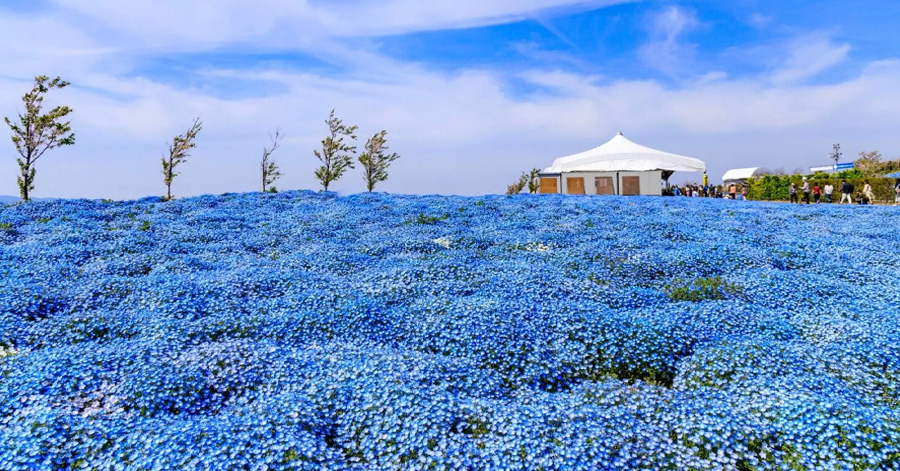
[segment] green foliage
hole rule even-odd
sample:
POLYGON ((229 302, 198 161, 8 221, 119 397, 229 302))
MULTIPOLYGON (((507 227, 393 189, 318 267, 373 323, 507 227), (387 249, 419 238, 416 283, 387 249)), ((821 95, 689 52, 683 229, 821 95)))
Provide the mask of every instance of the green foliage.
POLYGON ((349 137, 351 141, 357 138, 355 131, 359 128, 355 126, 347 126, 335 116, 335 110, 333 109, 326 123, 329 127, 329 135, 321 141, 322 145, 321 152, 315 149, 314 154, 322 164, 315 172, 315 176, 323 184, 323 189, 327 191, 330 184, 338 179, 349 169, 355 168, 351 155, 356 152, 356 147, 345 143, 344 138, 349 137))
POLYGON ((853 168, 836 173, 834 176, 837 179, 860 179, 865 177, 867 175, 863 171, 858 168, 853 168))
POLYGON ((51 90, 65 88, 70 84, 58 77, 51 80, 48 76, 36 76, 31 91, 25 94, 22 99, 25 108, 24 113, 19 113, 17 123, 5 116, 4 120, 12 132, 12 140, 19 155, 17 162, 19 169, 17 180, 21 198, 25 201, 29 201, 30 193, 33 189, 36 172, 35 164, 47 151, 61 146, 74 145, 76 136, 71 130, 70 122, 61 120, 71 113, 72 109, 66 106, 57 106, 47 113, 42 115, 44 95, 51 90))
MULTIPOLYGON (((823 192, 822 200, 824 203, 824 188, 829 183, 834 187, 833 200, 840 200, 842 180, 846 180, 857 190, 861 190, 867 179, 870 183, 877 201, 893 201, 895 180, 887 178, 864 177, 857 168, 832 175, 824 174, 818 174, 807 176, 811 188, 818 183, 823 192)), ((802 175, 779 176, 775 175, 766 175, 761 177, 748 180, 748 199, 755 200, 778 201, 786 201, 790 200, 789 189, 791 183, 795 184, 801 198, 802 175)))
POLYGON ((0 222, 0 230, 7 232, 12 232, 13 230, 13 225, 12 223, 0 222))
POLYGON ((148 231, 151 229, 151 225, 150 221, 144 220, 139 228, 140 231, 148 231))
POLYGON ((539 174, 540 170, 538 168, 534 168, 529 172, 528 181, 528 190, 530 194, 537 194, 540 190, 540 178, 539 174))
POLYGON ((271 188, 267 188, 282 176, 280 169, 271 157, 272 153, 279 147, 282 136, 280 129, 276 128, 275 134, 270 136, 272 142, 271 147, 264 147, 262 158, 260 163, 262 176, 262 192, 266 192, 277 193, 277 189, 271 188))
POLYGON ((375 185, 379 182, 386 181, 387 177, 387 170, 391 163, 399 158, 397 153, 385 154, 389 148, 386 144, 386 130, 382 130, 367 141, 364 153, 360 155, 358 160, 363 167, 364 173, 363 177, 368 191, 373 192, 375 185))
POLYGON ((741 287, 735 284, 729 283, 717 275, 716 277, 700 278, 689 281, 677 281, 666 287, 667 294, 670 299, 677 301, 683 301, 696 302, 706 300, 723 300, 741 293, 741 287))
POLYGON ((416 219, 406 222, 409 224, 432 225, 436 224, 441 221, 447 220, 450 216, 449 214, 445 214, 442 216, 433 216, 422 214, 418 214, 416 219))
POLYGON ((194 141, 202 128, 202 123, 199 118, 195 118, 191 128, 185 134, 176 136, 169 148, 168 156, 162 158, 162 165, 164 178, 164 182, 167 187, 167 194, 164 201, 170 201, 173 197, 171 191, 171 185, 174 178, 179 175, 174 171, 178 165, 186 161, 190 150, 197 146, 194 141))

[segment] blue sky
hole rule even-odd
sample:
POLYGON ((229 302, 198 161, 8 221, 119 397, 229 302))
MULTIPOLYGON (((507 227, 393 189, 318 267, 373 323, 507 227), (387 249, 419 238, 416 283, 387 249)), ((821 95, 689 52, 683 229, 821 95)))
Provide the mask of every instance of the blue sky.
MULTIPOLYGON (((337 2, 281 0, 170 0, 123 2, 115 0, 6 0, 0 3, 0 41, 9 46, 0 51, 0 115, 11 116, 34 74, 60 75, 74 84, 47 100, 71 104, 78 145, 48 154, 38 166, 37 196, 132 198, 164 192, 158 161, 171 137, 186 130, 195 115, 206 123, 198 146, 173 187, 177 195, 256 190, 257 160, 270 131, 281 126, 288 139, 276 155, 285 175, 278 188, 315 188, 313 151, 325 132, 323 121, 332 107, 346 121, 359 125, 361 138, 387 128, 392 148, 402 155, 382 189, 391 192, 479 194, 499 192, 524 169, 549 166, 553 159, 600 145, 620 130, 638 143, 706 160, 713 181, 729 168, 751 166, 797 168, 826 163, 832 143, 841 142, 847 156, 875 148, 890 158, 900 157, 900 43, 895 38, 900 22, 900 2, 867 0, 853 2, 713 1, 468 0, 423 2, 412 0, 346 0, 337 2)), ((16 194, 14 152, 10 143, 0 157, 0 194, 16 194)), ((364 190, 359 172, 350 172, 335 188, 345 194, 364 190)), ((675 180, 698 179, 697 175, 681 174, 675 180)))

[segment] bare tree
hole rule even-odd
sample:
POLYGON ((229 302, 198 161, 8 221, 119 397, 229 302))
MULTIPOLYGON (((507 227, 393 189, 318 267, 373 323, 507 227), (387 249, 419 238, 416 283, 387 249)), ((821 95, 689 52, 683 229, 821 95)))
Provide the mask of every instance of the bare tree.
MULTIPOLYGON (((283 136, 281 133, 280 128, 276 128, 274 135, 270 133, 271 147, 264 147, 262 158, 260 163, 262 176, 262 192, 269 192, 269 186, 282 176, 279 168, 272 158, 272 153, 279 148, 283 136)), ((274 186, 270 190, 275 191, 274 186)))
POLYGON ((70 84, 57 77, 51 80, 48 76, 36 76, 32 90, 21 97, 25 107, 24 113, 18 113, 18 122, 14 124, 7 116, 3 119, 12 131, 12 140, 20 157, 16 158, 19 169, 17 180, 21 198, 27 202, 30 198, 30 193, 33 189, 36 172, 35 163, 50 149, 75 144, 75 135, 71 130, 70 122, 60 121, 73 111, 68 106, 57 106, 46 114, 41 114, 44 96, 49 90, 66 88, 70 84))
POLYGON ((355 153, 357 147, 344 143, 344 138, 348 137, 352 140, 356 139, 355 132, 358 126, 345 126, 341 120, 335 117, 335 110, 333 109, 326 123, 329 127, 329 135, 322 141, 322 149, 313 151, 317 158, 322 162, 322 166, 315 170, 315 176, 323 184, 323 189, 327 191, 330 183, 340 178, 348 168, 354 168, 354 164, 350 154, 355 153))
POLYGON ((521 192, 525 189, 528 184, 528 180, 529 176, 527 173, 523 173, 517 181, 507 186, 506 196, 522 193, 521 192))
POLYGON ((175 171, 176 167, 185 161, 189 155, 189 151, 196 146, 194 141, 199 133, 202 129, 202 123, 199 117, 194 120, 191 128, 185 134, 176 136, 169 148, 168 156, 162 157, 162 172, 164 176, 164 182, 167 187, 167 194, 166 199, 169 200, 173 198, 171 190, 171 185, 174 178, 179 175, 175 171))
POLYGON ((363 167, 364 174, 363 177, 368 191, 373 192, 375 185, 379 182, 386 181, 388 176, 387 170, 391 163, 399 158, 397 153, 385 154, 390 149, 386 144, 386 130, 382 130, 367 141, 365 148, 365 152, 359 156, 359 161, 363 167))
POLYGON ((876 174, 882 163, 882 154, 876 150, 875 151, 867 152, 863 151, 859 152, 859 159, 854 161, 854 165, 867 176, 876 174))

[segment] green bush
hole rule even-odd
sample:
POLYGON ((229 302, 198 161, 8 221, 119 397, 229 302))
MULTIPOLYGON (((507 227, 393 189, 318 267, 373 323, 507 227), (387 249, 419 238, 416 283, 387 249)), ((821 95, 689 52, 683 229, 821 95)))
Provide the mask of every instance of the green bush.
MULTIPOLYGON (((894 202, 894 191, 895 179, 869 177, 852 177, 847 175, 854 175, 853 171, 860 173, 857 169, 832 175, 827 175, 824 179, 821 174, 807 176, 811 188, 817 183, 823 190, 823 202, 824 200, 824 187, 830 182, 834 187, 833 200, 840 201, 842 179, 846 179, 854 188, 854 192, 863 189, 866 179, 870 182, 877 202, 894 202)), ((772 175, 766 175, 761 177, 748 179, 748 199, 755 200, 778 201, 786 201, 790 200, 789 189, 791 183, 796 184, 798 196, 802 198, 801 188, 803 175, 778 176, 772 175)))

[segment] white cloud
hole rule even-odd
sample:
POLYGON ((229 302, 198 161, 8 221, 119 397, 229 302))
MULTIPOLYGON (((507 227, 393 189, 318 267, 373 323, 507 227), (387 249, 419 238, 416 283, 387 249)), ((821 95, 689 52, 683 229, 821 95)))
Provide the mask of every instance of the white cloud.
POLYGON ((772 16, 765 15, 757 12, 752 14, 749 19, 749 23, 753 26, 757 28, 762 28, 770 24, 772 20, 772 16))
POLYGON ((851 49, 850 44, 838 44, 820 33, 816 33, 800 37, 792 41, 788 48, 788 54, 783 67, 773 75, 773 80, 776 84, 783 85, 800 82, 813 77, 845 61, 851 49))
POLYGON ((651 20, 651 40, 640 49, 639 56, 646 65, 673 76, 681 75, 691 67, 695 52, 695 45, 681 41, 682 34, 698 26, 699 22, 694 13, 675 6, 671 6, 664 10, 655 14, 651 20))
MULTIPOLYGON (((277 7, 286 3, 270 0, 250 6, 230 0, 221 7, 228 13, 209 11, 211 2, 202 3, 185 18, 173 17, 169 26, 163 24, 176 2, 162 1, 158 11, 101 2, 89 8, 72 0, 59 0, 77 11, 70 21, 54 16, 0 15, 0 43, 9 44, 0 68, 0 115, 12 115, 33 73, 60 74, 77 85, 48 96, 48 104, 64 102, 75 109, 73 119, 79 142, 73 147, 52 151, 39 163, 36 196, 127 198, 163 193, 158 159, 173 135, 184 131, 194 116, 202 116, 205 126, 196 149, 173 186, 176 195, 256 190, 257 159, 270 131, 280 125, 289 139, 276 155, 285 175, 278 188, 317 188, 311 172, 317 163, 312 153, 325 131, 323 121, 332 107, 348 122, 360 125, 361 139, 387 128, 391 147, 403 156, 392 168, 391 177, 381 189, 394 192, 479 194, 503 191, 508 181, 527 168, 547 166, 555 158, 600 144, 619 130, 643 144, 706 159, 713 176, 731 166, 792 167, 817 164, 833 142, 841 141, 849 153, 856 148, 879 148, 887 157, 900 153, 900 139, 889 125, 900 119, 900 62, 875 62, 852 78, 825 85, 808 85, 802 79, 823 70, 821 63, 803 63, 802 48, 788 58, 779 82, 768 75, 738 80, 718 71, 674 87, 650 80, 620 80, 559 70, 533 70, 523 73, 484 68, 445 74, 385 57, 372 48, 360 48, 326 38, 303 39, 305 23, 286 28, 298 17, 315 18, 325 7, 313 3, 292 2, 293 17, 277 7), (195 49, 225 42, 247 41, 248 46, 263 50, 292 37, 299 38, 296 49, 340 58, 347 70, 340 76, 260 66, 253 70, 207 69, 192 72, 202 78, 269 81, 280 84, 277 94, 228 100, 194 89, 162 83, 131 73, 131 58, 153 48, 195 49), (509 92, 510 75, 536 85, 539 92, 523 95, 509 92), (28 47, 14 39, 32 27, 48 31, 28 47), (89 25, 116 20, 102 36, 87 33, 89 25), (210 23, 198 20, 207 11, 210 23)), ((522 4, 509 2, 477 7, 470 15, 444 13, 444 20, 432 20, 426 4, 403 20, 394 19, 393 30, 438 28, 442 24, 475 24, 501 16, 530 15, 524 5, 537 9, 584 3, 547 1, 522 4)), ((658 18, 655 40, 680 46, 681 34, 698 25, 695 17, 676 8, 658 18)), ((15 194, 15 165, 9 145, 0 161, 0 194, 15 194)), ((352 172, 335 186, 338 191, 353 192, 364 189, 358 172, 352 172)), ((326 29, 327 19, 305 30, 326 29)), ((825 52, 842 47, 826 41, 825 52)))

